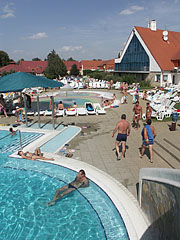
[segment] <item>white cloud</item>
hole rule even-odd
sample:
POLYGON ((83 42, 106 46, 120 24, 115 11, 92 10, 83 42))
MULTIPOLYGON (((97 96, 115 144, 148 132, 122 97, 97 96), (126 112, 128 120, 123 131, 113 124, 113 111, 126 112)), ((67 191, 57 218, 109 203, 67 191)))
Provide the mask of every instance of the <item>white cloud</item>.
POLYGON ((20 54, 24 53, 24 50, 15 50, 14 49, 13 54, 20 54))
POLYGON ((48 37, 46 33, 44 32, 41 32, 34 34, 28 37, 28 39, 39 40, 37 39, 47 38, 48 37))
POLYGON ((67 52, 72 51, 70 52, 77 51, 78 51, 82 49, 82 46, 64 46, 58 50, 60 51, 67 52))
POLYGON ((13 3, 8 3, 10 4, 6 4, 2 10, 2 13, 4 14, 0 15, 0 18, 5 19, 13 17, 15 17, 14 10, 10 8, 12 7, 10 6, 13 6, 13 3))
POLYGON ((130 8, 122 10, 120 13, 120 15, 130 15, 135 13, 135 12, 144 10, 144 7, 135 5, 133 6, 130 7, 130 8))

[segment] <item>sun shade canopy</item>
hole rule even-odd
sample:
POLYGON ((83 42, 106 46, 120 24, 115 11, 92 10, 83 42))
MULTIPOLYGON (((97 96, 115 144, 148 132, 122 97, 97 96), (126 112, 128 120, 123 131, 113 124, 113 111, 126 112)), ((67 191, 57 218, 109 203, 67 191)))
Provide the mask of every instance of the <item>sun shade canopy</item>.
POLYGON ((0 92, 16 92, 21 91, 25 88, 39 87, 48 88, 62 87, 63 85, 63 83, 53 80, 45 78, 46 77, 36 76, 28 73, 20 72, 15 72, 17 73, 10 74, 3 77, 0 77, 0 92))

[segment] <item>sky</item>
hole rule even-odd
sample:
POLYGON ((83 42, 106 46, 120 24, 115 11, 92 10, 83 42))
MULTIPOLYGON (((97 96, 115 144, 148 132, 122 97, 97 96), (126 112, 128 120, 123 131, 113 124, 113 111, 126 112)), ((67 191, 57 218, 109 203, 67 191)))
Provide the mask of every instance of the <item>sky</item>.
POLYGON ((165 29, 171 31, 176 31, 180 32, 180 0, 97 0, 9 0, 0 0, 0 50, 7 52, 10 58, 16 61, 22 58, 25 60, 31 60, 36 57, 44 60, 50 52, 54 49, 63 60, 72 57, 77 60, 100 59, 106 60, 108 59, 117 58, 118 54, 123 48, 134 26, 138 26, 147 27, 150 20, 156 20, 158 29, 165 29))

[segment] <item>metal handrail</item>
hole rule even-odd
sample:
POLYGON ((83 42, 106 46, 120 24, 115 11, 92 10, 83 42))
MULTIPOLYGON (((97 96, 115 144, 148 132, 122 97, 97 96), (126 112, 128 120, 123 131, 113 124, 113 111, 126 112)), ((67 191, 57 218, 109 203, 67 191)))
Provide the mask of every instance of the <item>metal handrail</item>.
MULTIPOLYGON (((21 131, 20 130, 16 130, 19 132, 20 144, 20 149, 22 149, 22 142, 21 131)), ((11 135, 11 133, 10 133, 5 136, 1 138, 0 139, 1 140, 2 140, 7 137, 11 135)))
POLYGON ((12 134, 10 132, 9 134, 1 138, 0 139, 1 140, 5 138, 10 135, 12 134))
POLYGON ((21 131, 19 130, 18 129, 20 141, 20 148, 22 151, 22 142, 21 131))

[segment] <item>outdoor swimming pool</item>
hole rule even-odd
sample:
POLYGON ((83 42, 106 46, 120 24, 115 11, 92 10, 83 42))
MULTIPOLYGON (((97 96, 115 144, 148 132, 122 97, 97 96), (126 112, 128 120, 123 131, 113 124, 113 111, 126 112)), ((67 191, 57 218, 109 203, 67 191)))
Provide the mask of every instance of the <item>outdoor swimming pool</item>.
MULTIPOLYGON (((102 93, 98 92, 92 92, 74 91, 70 91, 66 93, 60 92, 54 92, 53 95, 55 95, 54 98, 54 100, 57 108, 59 101, 62 101, 64 105, 65 108, 67 108, 74 104, 75 101, 79 108, 80 107, 84 106, 85 102, 89 102, 98 103, 100 102, 100 97, 103 92, 102 93)), ((49 109, 49 104, 50 98, 44 94, 44 96, 40 97, 40 108, 43 110, 49 109)), ((34 97, 32 107, 34 111, 36 108, 36 97, 34 97)))
MULTIPOLYGON (((1 222, 0 229, 0 235, 2 239, 59 239, 74 239, 88 239, 98 240, 109 239, 128 239, 128 235, 121 217, 114 205, 107 195, 94 183, 90 181, 90 186, 84 189, 80 189, 70 194, 59 201, 52 207, 46 207, 45 203, 50 200, 57 189, 63 185, 72 181, 77 173, 69 169, 52 164, 35 161, 30 161, 23 159, 9 158, 10 151, 4 152, 0 156, 0 180, 1 184, 0 193, 0 218, 1 222)), ((10 145, 14 137, 9 136, 6 143, 10 145)), ((5 136, 6 131, 0 131, 0 137, 5 136)), ((4 144, 0 140, 0 147, 2 148, 4 144)), ((28 133, 22 133, 26 135, 28 133)))

